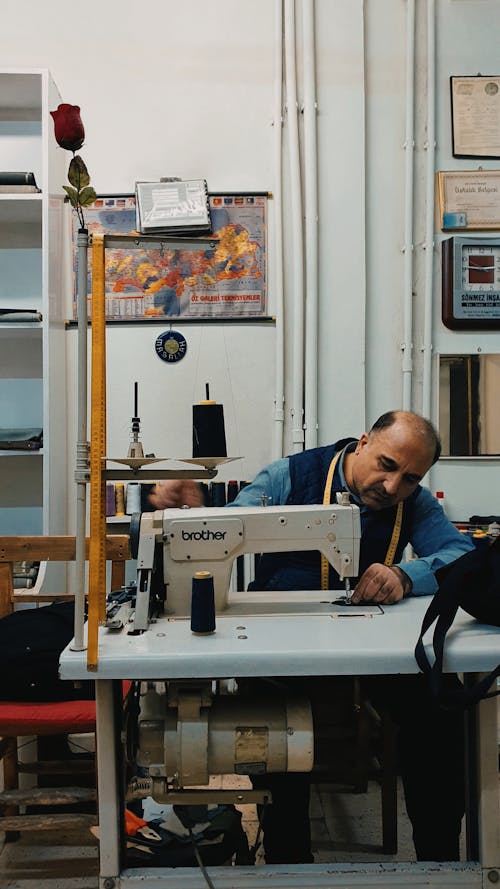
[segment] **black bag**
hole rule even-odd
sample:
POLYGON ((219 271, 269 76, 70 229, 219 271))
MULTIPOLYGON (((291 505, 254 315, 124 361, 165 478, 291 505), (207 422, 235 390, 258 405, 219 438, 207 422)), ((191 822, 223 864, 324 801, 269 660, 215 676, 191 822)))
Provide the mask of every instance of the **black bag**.
POLYGON ((433 597, 425 615, 415 650, 415 657, 422 672, 427 675, 433 695, 443 706, 467 708, 483 698, 495 696, 499 691, 489 691, 493 682, 500 674, 500 664, 490 673, 473 686, 445 692, 442 687, 442 676, 443 656, 446 633, 453 622, 459 607, 482 623, 500 627, 500 536, 490 545, 486 545, 469 552, 436 572, 439 588, 433 597), (423 637, 434 622, 433 645, 435 657, 434 665, 430 663, 423 642, 423 637))
POLYGON ((16 611, 0 619, 0 700, 23 702, 48 702, 68 700, 89 700, 94 698, 94 681, 84 681, 75 687, 73 682, 60 680, 58 673, 59 655, 74 636, 74 602, 61 602, 38 608, 30 608, 16 611))
POLYGON ((164 828, 161 817, 147 822, 148 827, 157 835, 149 839, 139 830, 133 837, 127 836, 127 867, 198 867, 201 861, 205 866, 223 865, 235 857, 234 864, 239 865, 255 864, 254 850, 249 849, 247 837, 242 825, 242 814, 232 805, 221 805, 209 812, 206 805, 193 806, 174 805, 174 810, 183 825, 192 831, 191 836, 181 837, 164 828), (197 833, 197 821, 201 818, 208 823, 201 833, 197 833))

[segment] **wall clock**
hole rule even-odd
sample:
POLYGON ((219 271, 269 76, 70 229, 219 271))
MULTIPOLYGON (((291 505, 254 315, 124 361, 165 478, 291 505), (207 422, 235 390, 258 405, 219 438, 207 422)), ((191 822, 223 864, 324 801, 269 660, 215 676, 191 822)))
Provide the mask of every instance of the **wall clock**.
POLYGON ((451 237, 442 242, 442 321, 449 329, 500 329, 500 238, 451 237))

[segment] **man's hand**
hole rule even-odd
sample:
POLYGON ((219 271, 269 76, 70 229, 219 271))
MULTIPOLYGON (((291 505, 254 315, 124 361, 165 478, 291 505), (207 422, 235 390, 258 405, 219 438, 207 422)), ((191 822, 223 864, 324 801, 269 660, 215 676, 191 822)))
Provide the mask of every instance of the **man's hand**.
POLYGON ((195 482, 191 480, 181 480, 177 479, 158 482, 151 491, 149 495, 149 500, 152 506, 156 509, 187 506, 190 507, 198 507, 203 505, 202 498, 202 494, 199 485, 195 482))
POLYGON ((365 571, 356 586, 352 596, 353 605, 362 602, 373 602, 388 605, 393 604, 401 600, 411 587, 411 581, 403 571, 397 567, 388 567, 379 563, 374 563, 365 571))

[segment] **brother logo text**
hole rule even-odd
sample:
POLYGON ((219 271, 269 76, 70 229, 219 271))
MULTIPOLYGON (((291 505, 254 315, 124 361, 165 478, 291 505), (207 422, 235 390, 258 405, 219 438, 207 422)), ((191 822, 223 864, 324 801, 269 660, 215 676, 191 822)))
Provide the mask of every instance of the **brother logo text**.
POLYGON ((224 540, 227 532, 225 531, 214 531, 206 529, 199 531, 195 531, 189 532, 182 529, 181 533, 182 535, 182 540, 189 541, 197 541, 224 540))

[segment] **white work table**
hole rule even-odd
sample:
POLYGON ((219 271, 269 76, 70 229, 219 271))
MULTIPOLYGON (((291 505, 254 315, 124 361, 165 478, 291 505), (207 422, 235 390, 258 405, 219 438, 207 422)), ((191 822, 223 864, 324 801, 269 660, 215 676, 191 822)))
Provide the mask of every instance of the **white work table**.
MULTIPOLYGON (((323 608, 323 613, 292 613, 284 610, 282 614, 253 615, 228 613, 217 616, 215 633, 207 636, 193 635, 189 619, 162 617, 143 634, 137 636, 127 635, 127 627, 117 632, 101 628, 99 638, 99 661, 97 673, 88 674, 86 670, 86 652, 76 652, 67 647, 61 658, 60 672, 63 679, 101 678, 112 679, 174 679, 275 676, 368 675, 419 672, 413 653, 423 616, 430 601, 430 597, 414 597, 383 609, 319 605, 306 606, 312 611, 323 608)), ((460 610, 447 638, 444 665, 445 672, 488 672, 500 661, 500 629, 482 625, 460 610)), ((261 608, 273 608, 268 604, 261 604, 261 608)), ((297 598, 308 595, 298 592, 297 598)), ((258 593, 254 599, 259 607, 258 593)), ((288 609, 295 605, 289 601, 288 609)))
MULTIPOLYGON (((414 649, 429 597, 412 598, 361 617, 355 609, 319 604, 326 594, 286 594, 289 604, 275 609, 264 594, 254 596, 254 610, 271 611, 265 615, 246 614, 241 602, 217 618, 214 635, 193 636, 188 619, 162 617, 140 636, 127 635, 127 626, 118 631, 99 629, 99 659, 97 672, 87 673, 87 653, 66 648, 61 657, 60 672, 62 679, 96 678, 98 782, 100 838, 100 889, 202 889, 206 884, 198 869, 138 868, 121 871, 121 825, 123 791, 119 753, 121 725, 119 704, 122 679, 177 679, 282 676, 371 675, 418 673, 414 649), (307 605, 298 604, 305 596, 310 600, 307 605)), ((482 889, 500 878, 500 833, 496 699, 490 699, 477 706, 477 719, 469 719, 469 728, 473 727, 478 795, 474 819, 479 835, 479 861, 453 865, 398 864, 273 866, 208 869, 216 889, 261 887, 263 880, 280 889, 327 887, 356 887, 360 889, 408 886, 449 889, 482 889)), ((444 671, 473 674, 489 672, 500 662, 500 629, 482 625, 460 611, 446 641, 444 671)))

